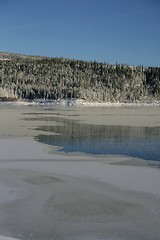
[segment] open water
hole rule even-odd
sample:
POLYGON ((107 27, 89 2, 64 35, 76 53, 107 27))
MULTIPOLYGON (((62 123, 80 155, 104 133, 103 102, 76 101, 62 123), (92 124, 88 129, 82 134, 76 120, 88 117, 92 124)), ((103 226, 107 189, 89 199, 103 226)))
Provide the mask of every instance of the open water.
POLYGON ((35 129, 37 132, 36 138, 35 136, 36 141, 50 145, 59 147, 58 151, 62 151, 67 153, 72 152, 78 152, 95 155, 103 155, 108 154, 125 155, 133 157, 141 158, 147 160, 160 161, 160 127, 147 127, 143 126, 139 127, 135 126, 109 125, 89 124, 79 121, 74 119, 74 111, 65 110, 71 118, 69 119, 64 116, 62 117, 60 110, 54 110, 50 109, 50 115, 33 114, 29 117, 25 118, 25 120, 32 121, 42 121, 43 123, 35 129))

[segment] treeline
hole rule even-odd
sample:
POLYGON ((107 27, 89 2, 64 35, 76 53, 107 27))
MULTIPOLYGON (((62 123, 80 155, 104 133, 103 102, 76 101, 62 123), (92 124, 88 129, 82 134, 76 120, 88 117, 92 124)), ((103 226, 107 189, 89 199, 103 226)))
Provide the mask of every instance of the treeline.
POLYGON ((104 63, 99 63, 95 61, 90 62, 60 58, 30 57, 32 56, 8 54, 0 53, 0 98, 5 99, 9 98, 14 99, 32 100, 39 99, 52 99, 56 100, 61 99, 83 99, 88 101, 111 102, 120 102, 153 101, 160 100, 160 68, 156 67, 151 67, 145 68, 142 66, 131 66, 120 64, 113 65, 104 63))

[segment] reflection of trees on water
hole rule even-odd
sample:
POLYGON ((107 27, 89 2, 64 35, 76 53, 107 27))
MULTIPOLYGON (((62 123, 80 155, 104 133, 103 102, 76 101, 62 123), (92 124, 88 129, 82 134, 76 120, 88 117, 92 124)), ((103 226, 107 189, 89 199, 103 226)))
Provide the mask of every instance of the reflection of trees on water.
POLYGON ((42 125, 35 130, 39 131, 43 131, 44 134, 39 134, 36 138, 37 141, 42 142, 49 145, 53 145, 63 147, 62 151, 69 152, 83 152, 93 154, 117 154, 128 155, 142 158, 147 159, 160 160, 160 128, 158 127, 151 128, 147 127, 136 127, 116 126, 94 125, 84 124, 77 121, 69 120, 57 117, 45 117, 45 121, 52 121, 54 125, 42 125), (51 133, 51 135, 45 134, 45 133, 51 133), (53 135, 54 132, 57 135, 53 135))

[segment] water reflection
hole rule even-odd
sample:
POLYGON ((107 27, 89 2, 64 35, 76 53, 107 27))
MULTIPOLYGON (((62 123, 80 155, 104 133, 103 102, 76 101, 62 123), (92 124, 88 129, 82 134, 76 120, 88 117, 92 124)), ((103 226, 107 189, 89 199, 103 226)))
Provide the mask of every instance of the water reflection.
POLYGON ((36 128, 37 133, 38 132, 43 130, 44 134, 38 134, 36 138, 37 141, 42 142, 46 144, 51 145, 62 147, 59 151, 70 152, 82 152, 92 154, 115 154, 126 155, 140 158, 148 160, 153 160, 160 161, 160 127, 137 127, 115 126, 92 125, 80 123, 77 121, 69 120, 56 116, 52 117, 50 116, 40 117, 42 118, 37 117, 28 119, 34 121, 45 120, 45 122, 52 122, 52 125, 43 125, 36 128))

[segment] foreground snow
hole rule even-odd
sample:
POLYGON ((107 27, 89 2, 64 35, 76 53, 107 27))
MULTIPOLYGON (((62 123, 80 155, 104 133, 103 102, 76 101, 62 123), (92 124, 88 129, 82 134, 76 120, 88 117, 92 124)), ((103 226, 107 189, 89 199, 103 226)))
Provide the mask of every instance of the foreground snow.
MULTIPOLYGON (((125 165, 132 158, 121 156, 107 156, 104 158, 93 158, 81 155, 69 156, 52 155, 52 159, 44 153, 43 145, 37 143, 33 144, 31 140, 13 138, 11 139, 1 139, 0 146, 5 149, 10 149, 11 145, 14 156, 9 156, 7 152, 3 151, 0 161, 0 223, 0 232, 4 232, 9 235, 17 237, 20 239, 47 240, 57 239, 73 240, 88 239, 99 239, 104 240, 108 239, 127 240, 139 239, 144 240, 155 240, 159 239, 160 233, 159 223, 160 215, 160 173, 158 168, 146 166, 135 166, 125 165), (22 157, 17 149, 27 149, 22 157), (44 156, 44 159, 39 159, 39 154, 44 156), (27 159, 31 157, 30 152, 34 153, 32 159, 27 159), (121 160, 124 165, 119 165, 121 160)), ((18 239, 0 236, 0 240, 18 240, 18 239)))

